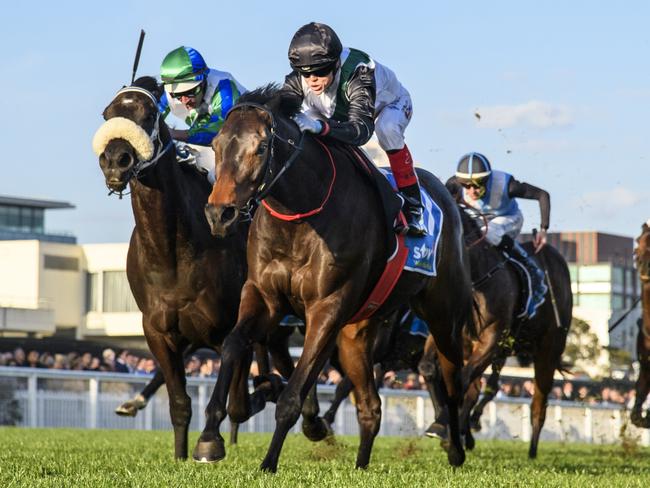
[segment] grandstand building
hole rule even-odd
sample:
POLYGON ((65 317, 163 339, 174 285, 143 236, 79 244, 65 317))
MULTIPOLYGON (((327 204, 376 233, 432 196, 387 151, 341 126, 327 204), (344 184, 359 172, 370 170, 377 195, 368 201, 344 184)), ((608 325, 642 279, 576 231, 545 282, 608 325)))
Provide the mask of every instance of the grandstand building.
MULTIPOLYGON (((68 233, 46 231, 44 211, 75 208, 66 202, 0 196, 0 336, 40 336, 59 335, 77 339, 107 340, 123 343, 129 347, 144 346, 140 313, 131 294, 125 271, 128 243, 92 244, 77 244, 75 237, 68 233)), ((598 338, 601 346, 611 346, 627 350, 634 356, 636 333, 636 321, 640 315, 639 305, 610 335, 607 328, 630 308, 640 294, 640 285, 633 263, 633 238, 598 232, 562 232, 549 234, 549 243, 558 248, 569 263, 574 301, 574 316, 587 321, 598 338)), ((531 236, 521 235, 525 240, 531 236)))

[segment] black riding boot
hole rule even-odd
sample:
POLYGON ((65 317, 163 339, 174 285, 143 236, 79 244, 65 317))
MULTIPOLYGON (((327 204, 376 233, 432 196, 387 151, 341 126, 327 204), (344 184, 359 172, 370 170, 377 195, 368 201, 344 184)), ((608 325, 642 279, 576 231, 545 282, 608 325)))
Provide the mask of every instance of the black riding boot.
POLYGON ((527 312, 528 317, 531 318, 535 315, 538 307, 544 303, 548 288, 545 282, 545 275, 536 262, 526 251, 519 242, 515 241, 509 236, 503 236, 501 243, 497 247, 525 266, 531 278, 532 296, 528 303, 527 312))
POLYGON ((423 236, 427 234, 423 219, 423 208, 419 185, 416 183, 407 187, 399 188, 400 193, 405 200, 403 208, 408 226, 408 234, 415 236, 423 236))

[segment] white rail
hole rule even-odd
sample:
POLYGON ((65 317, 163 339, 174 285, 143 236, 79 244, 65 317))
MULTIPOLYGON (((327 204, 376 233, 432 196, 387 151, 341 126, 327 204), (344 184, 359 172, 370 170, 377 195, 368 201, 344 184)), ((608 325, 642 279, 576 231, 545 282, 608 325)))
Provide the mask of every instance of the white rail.
MULTIPOLYGON (((146 408, 134 418, 119 417, 113 412, 117 406, 140 391, 151 376, 6 367, 0 367, 0 410, 15 408, 17 414, 16 425, 28 427, 66 427, 126 429, 171 429, 166 389, 162 387, 146 408)), ((550 401, 541 439, 570 442, 609 443, 619 442, 621 428, 624 422, 628 423, 627 436, 635 437, 640 445, 650 446, 650 431, 635 428, 627 420, 627 412, 617 406, 585 405, 579 403, 550 401)), ((426 392, 382 389, 380 393, 382 401, 382 420, 379 435, 420 436, 434 417, 432 405, 426 392)), ((530 441, 530 399, 508 398, 489 403, 482 420, 482 431, 476 435, 478 439, 514 439, 530 441)), ((191 430, 200 430, 205 422, 204 411, 215 383, 216 378, 188 378, 188 393, 192 399, 191 430)), ((355 407, 347 399, 341 405, 334 428, 339 434, 357 434, 358 430, 355 407)), ((272 432, 275 426, 274 414, 276 406, 269 404, 266 409, 239 428, 244 432, 272 432)), ((334 393, 334 386, 321 385, 318 390, 322 413, 326 410, 334 393)), ((298 423, 293 430, 298 433, 301 427, 298 423)))

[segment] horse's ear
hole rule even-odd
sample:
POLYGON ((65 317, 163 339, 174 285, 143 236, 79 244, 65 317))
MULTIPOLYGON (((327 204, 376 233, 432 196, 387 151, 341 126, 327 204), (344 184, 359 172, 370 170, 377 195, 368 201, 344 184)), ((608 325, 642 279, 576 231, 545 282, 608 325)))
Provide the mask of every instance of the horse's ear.
POLYGON ((447 181, 445 185, 447 189, 457 202, 460 202, 462 197, 461 185, 460 184, 455 176, 451 176, 447 181))
POLYGON ((648 222, 644 222, 642 226, 642 230, 643 232, 647 232, 650 228, 648 224, 648 222))

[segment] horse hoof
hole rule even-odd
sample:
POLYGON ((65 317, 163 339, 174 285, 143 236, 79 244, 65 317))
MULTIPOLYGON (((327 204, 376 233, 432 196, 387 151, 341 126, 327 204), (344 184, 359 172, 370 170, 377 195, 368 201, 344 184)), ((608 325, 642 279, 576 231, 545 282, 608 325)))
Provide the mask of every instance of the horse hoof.
POLYGON ((467 450, 473 450, 475 447, 475 439, 471 436, 467 435, 465 439, 465 446, 467 450))
POLYGON ((313 442, 317 442, 322 440, 334 434, 331 428, 327 422, 321 417, 318 417, 311 422, 307 422, 307 420, 303 418, 302 429, 304 434, 309 440, 313 442))
POLYGON ((277 469, 277 465, 275 463, 265 460, 264 460, 260 466, 260 470, 264 472, 271 473, 276 473, 277 469))
POLYGON ((447 426, 434 422, 429 426, 425 432, 425 435, 431 438, 437 438, 443 440, 447 440, 447 426))
POLYGON ((464 463, 465 459, 465 454, 463 450, 458 450, 450 449, 446 452, 448 452, 448 461, 450 465, 456 467, 460 466, 464 463))
POLYGON ((211 440, 213 441, 198 441, 193 452, 193 458, 196 462, 203 463, 213 463, 222 460, 225 456, 225 449, 223 441, 211 440))
POLYGON ((138 409, 130 402, 126 402, 119 406, 115 409, 115 413, 120 416, 127 417, 136 417, 138 409))

